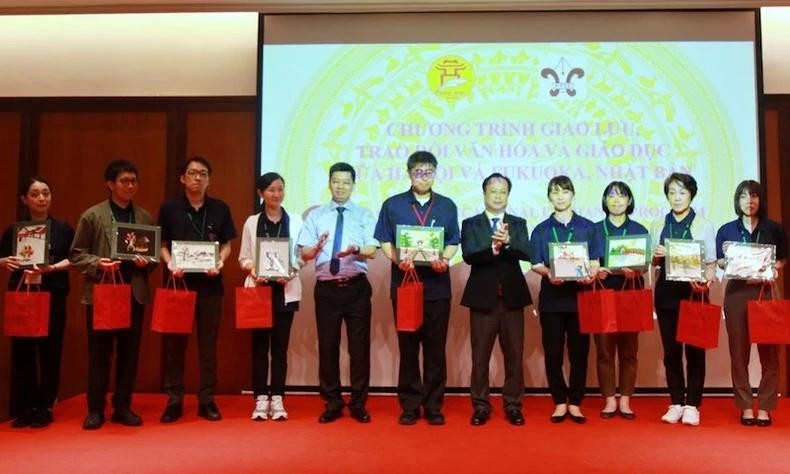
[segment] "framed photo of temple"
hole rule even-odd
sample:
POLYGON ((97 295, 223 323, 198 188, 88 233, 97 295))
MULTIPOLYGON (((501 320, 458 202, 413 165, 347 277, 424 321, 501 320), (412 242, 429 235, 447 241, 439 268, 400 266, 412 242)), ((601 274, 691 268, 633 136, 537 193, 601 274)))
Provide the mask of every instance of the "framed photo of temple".
POLYGON ((704 278, 703 267, 704 241, 700 240, 670 239, 665 239, 666 254, 665 258, 666 272, 666 279, 670 281, 684 281, 701 280, 704 278))
POLYGON ((22 221, 16 223, 14 227, 14 236, 12 248, 12 254, 20 259, 22 268, 29 268, 35 265, 49 265, 50 225, 49 221, 22 221))
POLYGON ((289 278, 292 265, 292 243, 290 238, 277 238, 259 237, 256 242, 255 265, 256 273, 259 278, 275 279, 282 278, 289 278))
POLYGON ((549 242, 550 278, 562 280, 569 280, 573 281, 583 279, 589 276, 590 261, 587 242, 549 242))
POLYGON ((604 267, 614 270, 625 268, 638 269, 642 269, 647 268, 648 262, 649 234, 641 234, 639 235, 609 236, 606 239, 606 246, 604 258, 604 267))
POLYGON ((398 261, 402 261, 406 258, 411 259, 415 265, 429 266, 432 261, 441 258, 444 250, 444 227, 396 225, 396 237, 398 256, 398 261))
POLYGON ((138 255, 152 261, 159 262, 161 228, 157 226, 144 225, 114 222, 112 226, 111 258, 121 260, 134 260, 138 255))
POLYGON ((219 243, 215 241, 172 241, 170 250, 174 269, 181 270, 187 273, 205 273, 206 271, 216 269, 219 261, 219 243))
POLYGON ((723 246, 726 262, 725 273, 725 277, 730 279, 751 280, 770 280, 774 279, 774 270, 776 263, 776 246, 769 244, 747 243, 732 241, 726 241, 723 246))

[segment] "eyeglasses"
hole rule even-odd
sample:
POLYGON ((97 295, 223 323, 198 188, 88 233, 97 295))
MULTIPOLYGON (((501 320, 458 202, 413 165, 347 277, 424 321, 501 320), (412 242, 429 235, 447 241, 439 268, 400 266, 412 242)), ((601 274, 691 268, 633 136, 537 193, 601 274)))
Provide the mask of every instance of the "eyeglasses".
POLYGON ((432 169, 416 169, 412 171, 412 176, 417 179, 429 179, 435 177, 436 171, 432 169))
POLYGON ((136 178, 120 178, 122 179, 118 179, 118 183, 125 186, 133 186, 138 184, 138 179, 136 178))
POLYGON ((209 174, 208 170, 206 170, 190 169, 186 171, 186 175, 190 177, 197 177, 206 178, 210 175, 209 174))

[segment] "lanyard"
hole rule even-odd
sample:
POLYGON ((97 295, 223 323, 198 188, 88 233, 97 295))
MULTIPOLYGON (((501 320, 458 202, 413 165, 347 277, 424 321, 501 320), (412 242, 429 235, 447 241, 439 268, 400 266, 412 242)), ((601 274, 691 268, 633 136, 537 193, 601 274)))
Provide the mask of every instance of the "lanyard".
MULTIPOLYGON (((689 225, 687 225, 679 239, 685 239, 686 237, 689 233, 689 225)), ((670 238, 674 238, 673 227, 672 223, 670 221, 669 226, 669 232, 670 238)))
POLYGON ((424 214, 421 215, 417 208, 416 204, 412 204, 412 208, 415 215, 418 221, 421 226, 425 226, 426 223, 431 211, 432 205, 433 207, 434 202, 432 199, 431 202, 426 210, 424 214))
MULTIPOLYGON (((277 225, 277 233, 275 237, 275 238, 279 238, 281 233, 283 219, 281 218, 277 225)), ((269 233, 269 229, 268 222, 264 221, 264 232, 266 237, 271 237, 269 233)))
MULTIPOLYGON (((605 236, 608 237, 609 237, 609 233, 607 221, 609 219, 604 219, 603 225, 604 229, 605 236)), ((627 234, 627 229, 625 225, 624 226, 623 231, 621 235, 624 236, 627 234)), ((627 220, 626 223, 627 225, 627 220)))
MULTIPOLYGON (((750 238, 750 234, 746 231, 742 231, 742 242, 745 243, 749 243, 751 242, 750 238)), ((759 230, 758 229, 756 238, 754 242, 755 243, 759 243, 760 239, 761 231, 759 230)))
MULTIPOLYGON (((560 241, 555 227, 553 225, 552 228, 552 232, 554 237, 554 241, 555 243, 559 243, 560 241)), ((571 242, 573 235, 574 231, 571 231, 568 236, 566 242, 571 242)))
POLYGON ((191 226, 199 236, 200 240, 204 240, 206 224, 207 211, 204 207, 203 212, 204 210, 202 224, 200 230, 196 225, 190 212, 186 210, 186 214, 191 226))

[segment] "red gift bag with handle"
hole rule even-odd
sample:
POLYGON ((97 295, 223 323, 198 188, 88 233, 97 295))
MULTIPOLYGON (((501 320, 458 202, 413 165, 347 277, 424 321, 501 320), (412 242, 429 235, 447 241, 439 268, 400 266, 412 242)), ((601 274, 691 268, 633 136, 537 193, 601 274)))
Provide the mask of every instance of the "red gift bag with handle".
POLYGON ((153 307, 151 327, 152 331, 162 333, 183 333, 188 334, 192 332, 197 293, 189 290, 182 278, 174 278, 171 274, 165 287, 156 289, 153 307), (178 287, 177 281, 181 281, 182 289, 178 287))
POLYGON ((397 290, 396 303, 396 327, 398 331, 411 332, 417 331, 423 325, 423 307, 424 289, 415 269, 409 269, 405 273, 400 286, 397 290))
POLYGON ((7 291, 4 296, 4 332, 5 336, 24 337, 46 337, 49 333, 50 292, 41 291, 39 285, 26 284, 26 289, 20 290, 24 279, 20 279, 16 291, 7 291), (38 291, 30 291, 30 286, 35 286, 38 291))
POLYGON ((595 279, 590 290, 580 291, 577 295, 577 307, 579 315, 580 332, 584 333, 612 333, 618 331, 616 310, 615 305, 615 291, 604 288, 600 280, 595 279))
POLYGON ((617 332, 629 332, 652 331, 654 327, 653 294, 652 290, 644 288, 644 283, 642 278, 627 278, 621 291, 615 291, 615 302, 617 325, 617 332))
POLYGON ((236 329, 268 329, 273 327, 273 312, 272 289, 269 285, 261 285, 253 287, 238 287, 235 289, 236 329))
POLYGON ((719 335, 721 319, 721 308, 720 306, 704 302, 704 296, 700 293, 700 301, 694 301, 694 293, 692 293, 691 299, 680 301, 679 317, 677 329, 676 341, 692 345, 704 349, 713 349, 717 347, 719 335))
POLYGON ((775 300, 774 289, 771 284, 763 284, 760 290, 760 294, 757 300, 751 300, 747 302, 747 318, 750 342, 765 344, 790 344, 790 300, 775 300), (766 286, 770 287, 771 294, 769 299, 763 299, 763 294, 766 286))
POLYGON ((100 282, 93 285, 93 330, 108 330, 127 329, 131 327, 131 285, 123 283, 119 265, 114 265, 109 271, 103 271, 100 282))

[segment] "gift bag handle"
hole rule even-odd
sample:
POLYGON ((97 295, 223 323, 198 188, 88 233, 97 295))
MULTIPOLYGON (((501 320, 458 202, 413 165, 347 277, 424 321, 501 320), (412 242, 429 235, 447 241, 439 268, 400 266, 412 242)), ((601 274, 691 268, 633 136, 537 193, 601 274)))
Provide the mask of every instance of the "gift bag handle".
POLYGON ((640 276, 636 276, 633 278, 626 278, 621 289, 622 290, 637 290, 644 289, 644 279, 640 276), (637 279, 639 282, 638 284, 637 279))
POLYGON ((30 291, 32 286, 38 291, 42 291, 40 284, 41 283, 31 283, 25 282, 25 278, 20 278, 19 282, 17 286, 16 290, 18 293, 21 289, 23 284, 26 286, 25 290, 28 294, 30 291))
POLYGON ((766 287, 769 287, 770 293, 770 300, 775 300, 774 287, 772 283, 773 282, 765 282, 761 284, 761 286, 758 301, 762 301, 763 299, 764 292, 766 287))
POLYGON ((120 265, 113 265, 108 269, 102 268, 102 274, 99 283, 102 284, 107 283, 111 283, 114 285, 119 285, 124 284, 123 278, 120 269, 120 265), (107 281, 107 276, 109 272, 110 276, 110 281, 107 281), (117 274, 117 280, 115 279, 117 274))
POLYGON ((188 291, 188 288, 183 278, 174 278, 173 274, 170 273, 167 281, 165 287, 167 289, 172 289, 177 291, 182 288, 184 291, 188 291), (181 288, 179 288, 178 282, 181 281, 181 288))
POLYGON ((410 268, 406 270, 404 276, 402 280, 401 285, 402 286, 408 283, 419 283, 420 281, 415 268, 410 268))

